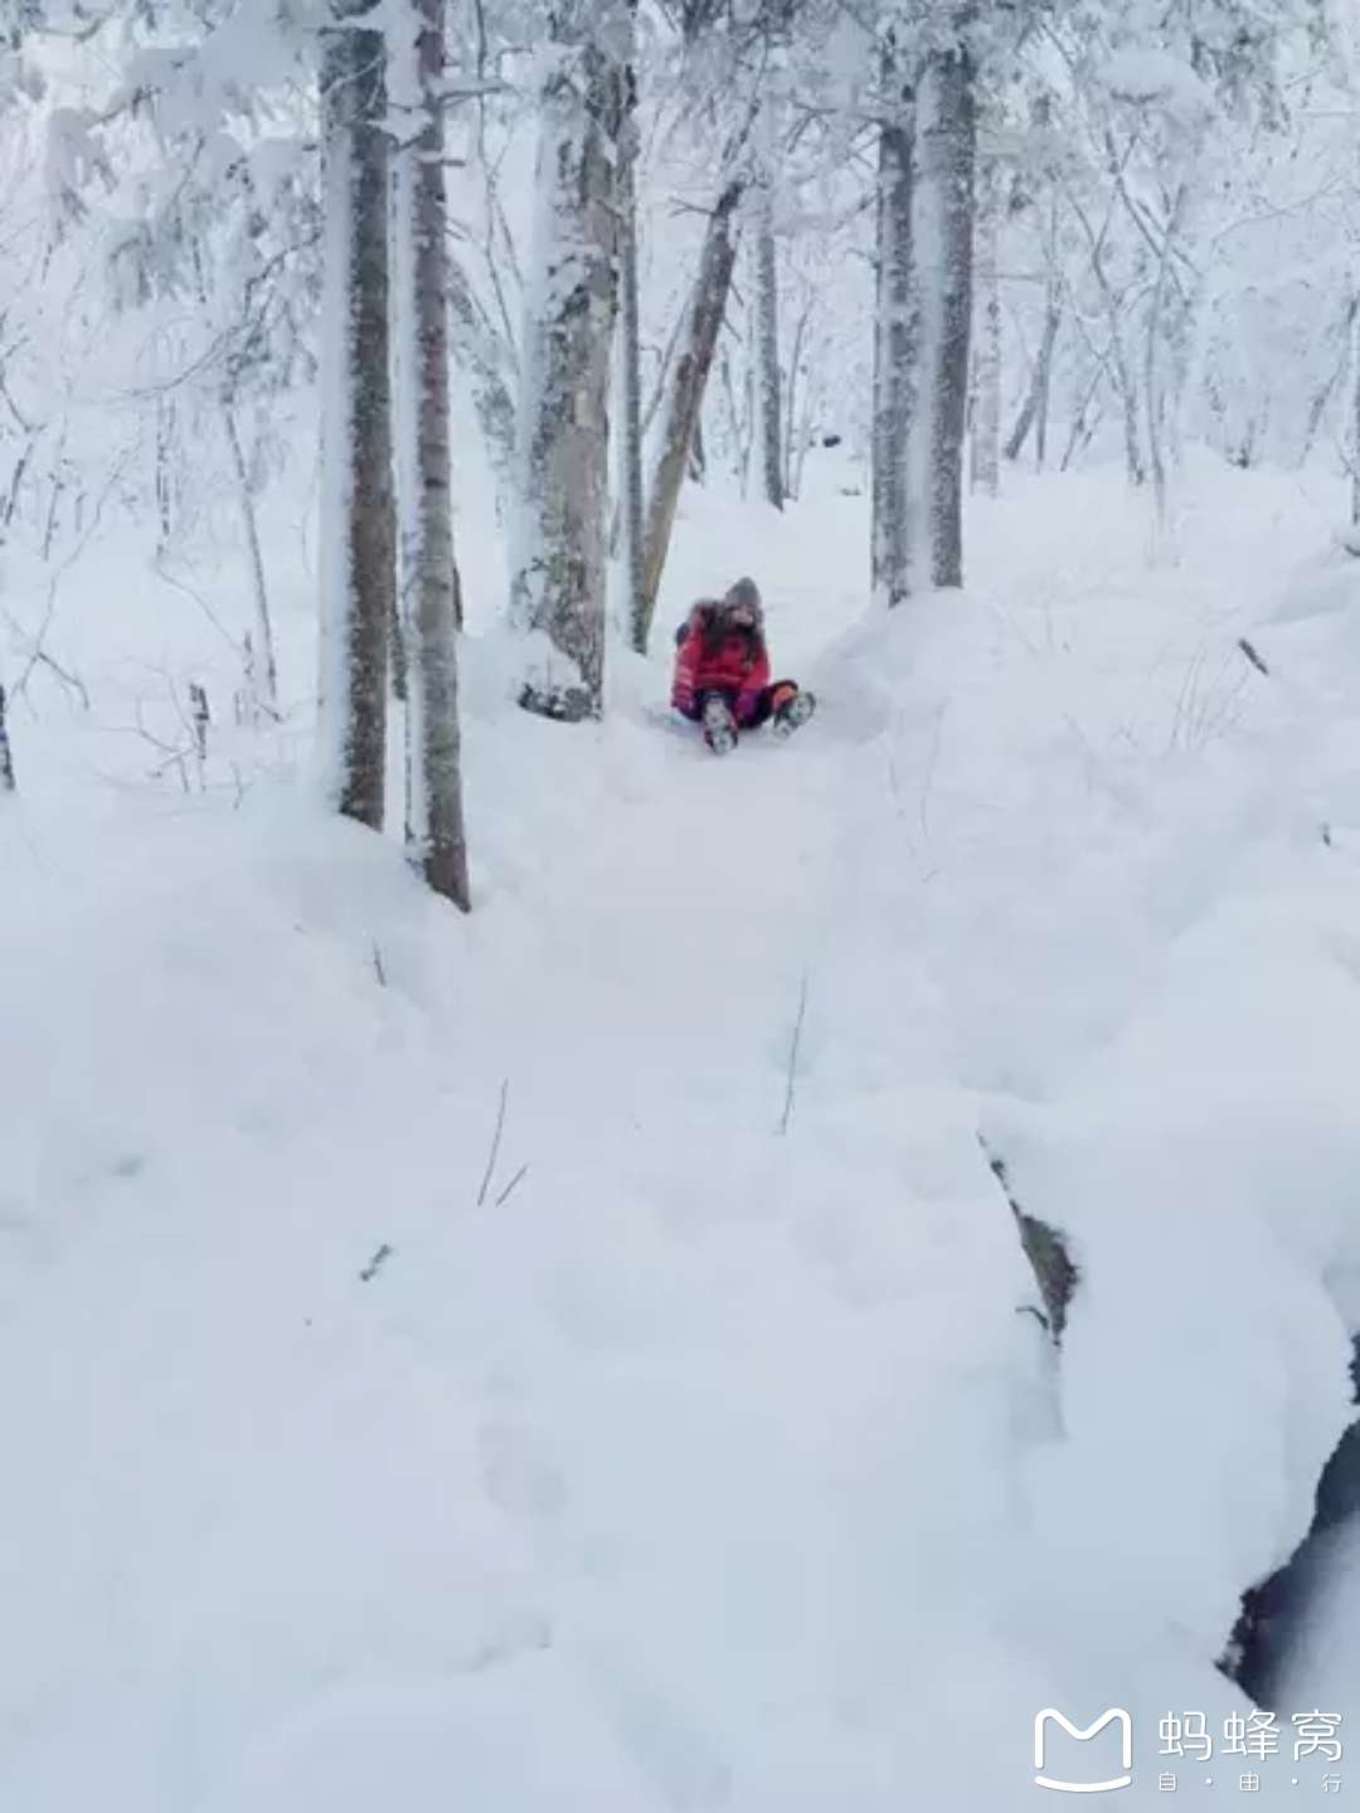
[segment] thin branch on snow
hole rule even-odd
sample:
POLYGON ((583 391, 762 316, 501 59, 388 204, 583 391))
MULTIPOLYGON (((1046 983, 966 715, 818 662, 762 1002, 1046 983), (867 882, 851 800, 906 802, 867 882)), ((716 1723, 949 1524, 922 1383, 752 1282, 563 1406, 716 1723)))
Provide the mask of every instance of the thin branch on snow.
POLYGON ((495 1206, 499 1207, 507 1200, 511 1193, 529 1170, 529 1165, 525 1162, 514 1175, 506 1186, 495 1199, 495 1206))
POLYGON ((805 970, 801 980, 798 1009, 791 1039, 787 1071, 785 1099, 778 1132, 782 1136, 787 1134, 794 1105, 797 1065, 806 1011, 808 992, 808 976, 805 970))
POLYGON ((484 1204, 491 1182, 500 1146, 505 1120, 509 1082, 507 1077, 501 1084, 497 1117, 491 1146, 477 1199, 478 1207, 484 1204))
POLYGON ((1238 639, 1237 645, 1239 649, 1252 665, 1264 676, 1269 676, 1270 668, 1247 637, 1244 636, 1238 639))
POLYGON ((367 1263, 358 1274, 359 1280, 366 1283, 372 1280, 389 1258, 393 1255, 394 1249, 389 1243, 383 1241, 375 1251, 367 1263))

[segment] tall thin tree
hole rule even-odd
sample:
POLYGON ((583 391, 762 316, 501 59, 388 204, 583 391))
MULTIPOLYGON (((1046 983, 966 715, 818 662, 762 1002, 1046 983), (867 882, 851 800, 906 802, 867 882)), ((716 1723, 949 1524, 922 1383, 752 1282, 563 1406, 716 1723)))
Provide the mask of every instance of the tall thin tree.
POLYGON ((952 37, 926 54, 918 94, 916 119, 919 172, 914 188, 914 239, 918 252, 921 305, 921 403, 912 415, 909 488, 914 518, 910 555, 916 582, 944 588, 963 584, 963 466, 972 310, 972 267, 976 118, 974 62, 965 34, 966 9, 956 9, 952 37))
POLYGON ((629 11, 630 36, 621 137, 619 172, 620 297, 619 370, 622 405, 622 435, 620 449, 624 559, 627 593, 627 619, 631 646, 645 654, 647 634, 643 597, 643 539, 645 534, 641 384, 637 180, 640 140, 638 128, 634 17, 637 0, 632 0, 629 11))
POLYGON ((325 788, 337 810, 374 828, 383 826, 388 640, 395 609, 394 519, 389 361, 385 48, 377 0, 332 0, 331 23, 324 34, 321 84, 325 227, 321 665, 319 692, 319 732, 325 788))
POLYGON ((892 607, 902 602, 910 591, 907 446, 919 380, 919 308, 912 248, 914 169, 914 93, 906 57, 893 30, 885 38, 880 61, 880 118, 878 138, 875 329, 871 445, 871 583, 874 596, 892 607))
POLYGON ((624 0, 559 0, 551 9, 541 94, 534 267, 529 287, 521 508, 511 599, 511 621, 536 638, 519 702, 546 716, 569 719, 598 716, 602 710, 605 637, 610 352, 617 297, 617 144, 623 109, 624 0))
POLYGON ((975 257, 977 332, 973 369, 972 440, 971 479, 974 488, 995 496, 999 488, 1002 354, 1001 342, 1001 312, 998 261, 1002 191, 1000 167, 995 157, 988 158, 980 178, 975 227, 975 257))
POLYGON ((782 383, 779 352, 778 268, 775 232, 774 157, 766 158, 763 178, 756 191, 757 224, 754 239, 756 278, 756 345, 758 365, 756 399, 759 434, 762 495, 766 502, 782 510, 785 500, 782 418, 782 383))
POLYGON ((450 421, 448 269, 444 128, 445 0, 410 0, 420 128, 414 144, 403 156, 396 223, 403 240, 397 260, 398 369, 405 380, 397 420, 405 444, 398 469, 411 494, 402 499, 408 675, 406 720, 407 840, 431 887, 465 911, 470 901, 462 790, 456 628, 459 592, 452 526, 450 421))

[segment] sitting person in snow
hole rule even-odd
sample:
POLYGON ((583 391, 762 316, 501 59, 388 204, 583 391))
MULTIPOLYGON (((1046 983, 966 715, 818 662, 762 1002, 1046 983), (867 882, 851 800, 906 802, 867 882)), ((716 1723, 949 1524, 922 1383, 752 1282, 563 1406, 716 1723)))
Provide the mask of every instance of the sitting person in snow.
POLYGON ((811 716, 816 704, 813 696, 788 679, 771 683, 760 594, 753 580, 744 577, 733 585, 722 600, 700 600, 676 633, 677 652, 671 701, 674 708, 691 720, 702 724, 706 743, 717 754, 727 753, 737 744, 738 732, 771 722, 776 734, 788 735, 811 716))

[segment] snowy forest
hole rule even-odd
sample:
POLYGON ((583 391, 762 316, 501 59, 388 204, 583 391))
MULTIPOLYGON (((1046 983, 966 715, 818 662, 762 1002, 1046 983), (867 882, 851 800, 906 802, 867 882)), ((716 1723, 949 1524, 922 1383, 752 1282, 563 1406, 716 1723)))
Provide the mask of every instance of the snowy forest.
POLYGON ((12 1813, 1018 1813, 1053 1791, 1328 1807, 1360 1788, 1360 5, 1331 0, 0 0, 0 1809, 12 1813))

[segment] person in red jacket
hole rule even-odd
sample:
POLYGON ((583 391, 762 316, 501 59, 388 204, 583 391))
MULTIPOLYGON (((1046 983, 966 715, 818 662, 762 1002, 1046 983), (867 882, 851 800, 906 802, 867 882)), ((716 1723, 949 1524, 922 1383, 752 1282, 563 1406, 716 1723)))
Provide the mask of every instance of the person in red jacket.
POLYGON ((699 600, 676 633, 677 651, 671 698, 672 706, 688 719, 702 724, 706 742, 716 754, 726 753, 737 743, 739 731, 771 722, 777 734, 788 735, 812 715, 816 700, 791 680, 771 681, 760 594, 754 580, 742 577, 721 600, 699 600))

